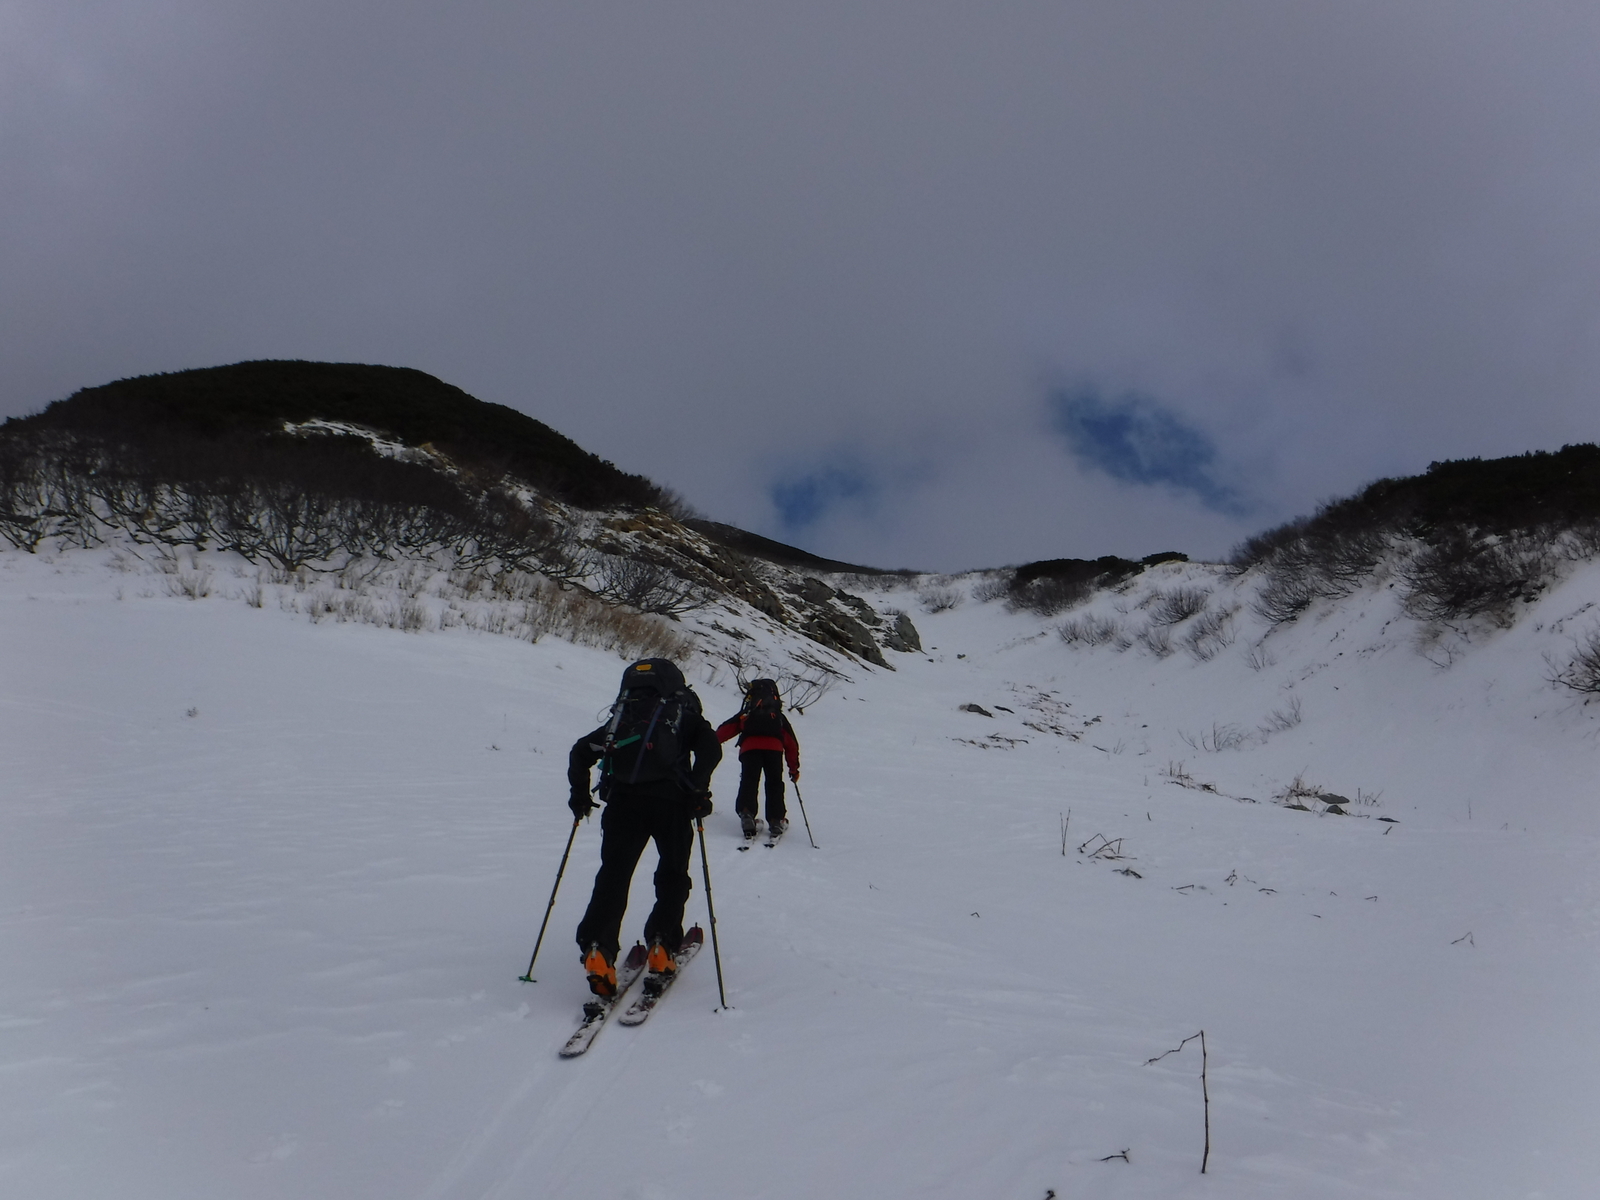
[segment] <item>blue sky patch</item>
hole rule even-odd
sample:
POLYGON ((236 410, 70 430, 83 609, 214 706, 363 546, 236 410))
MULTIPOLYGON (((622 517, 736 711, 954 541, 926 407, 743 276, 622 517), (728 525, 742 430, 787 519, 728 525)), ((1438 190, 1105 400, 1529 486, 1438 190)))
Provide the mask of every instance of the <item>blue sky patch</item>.
POLYGON ((1077 460, 1124 482, 1147 486, 1164 486, 1192 494, 1208 509, 1235 516, 1247 514, 1252 506, 1238 489, 1218 479, 1216 445, 1205 433, 1153 398, 1131 392, 1108 398, 1094 388, 1086 387, 1054 392, 1050 400, 1052 427, 1063 436, 1077 460))
POLYGON ((812 526, 834 508, 843 503, 868 501, 877 494, 877 484, 859 467, 834 464, 817 469, 796 478, 773 484, 768 491, 785 531, 794 532, 812 526))

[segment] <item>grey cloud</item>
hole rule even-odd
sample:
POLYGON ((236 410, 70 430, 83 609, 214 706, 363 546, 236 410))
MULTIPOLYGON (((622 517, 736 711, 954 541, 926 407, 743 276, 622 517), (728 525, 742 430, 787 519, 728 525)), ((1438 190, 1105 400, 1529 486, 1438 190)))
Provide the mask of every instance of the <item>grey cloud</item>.
POLYGON ((707 4, 250 0, 226 6, 181 0, 70 5, 14 0, 0 14, 0 409, 19 413, 80 386, 134 373, 267 356, 390 362, 429 370, 486 399, 523 407, 623 466, 656 476, 712 514, 843 557, 938 567, 1056 554, 1180 549, 1217 554, 1252 527, 1374 478, 1452 455, 1504 453, 1595 438, 1600 309, 1600 79, 1593 70, 1600 12, 1577 4, 1140 3, 707 4), (1107 395, 1175 397, 1248 479, 1258 512, 1194 511, 1196 491, 1132 490, 1063 456, 1048 419, 1048 382, 1097 379, 1107 395), (843 446, 883 477, 873 504, 827 504, 794 526, 777 500, 843 446))

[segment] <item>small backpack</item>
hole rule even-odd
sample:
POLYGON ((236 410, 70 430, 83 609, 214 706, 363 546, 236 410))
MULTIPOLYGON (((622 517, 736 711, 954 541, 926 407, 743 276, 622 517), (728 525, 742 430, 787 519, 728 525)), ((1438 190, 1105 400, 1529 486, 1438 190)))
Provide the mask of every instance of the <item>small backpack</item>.
POLYGON ((770 679, 755 679, 749 684, 742 712, 741 739, 754 737, 782 738, 784 727, 781 696, 777 683, 770 679))
POLYGON ((658 782, 671 779, 685 780, 684 763, 688 749, 684 734, 685 722, 702 713, 698 696, 689 688, 680 670, 667 659, 649 659, 636 662, 626 670, 605 733, 601 786, 658 782))

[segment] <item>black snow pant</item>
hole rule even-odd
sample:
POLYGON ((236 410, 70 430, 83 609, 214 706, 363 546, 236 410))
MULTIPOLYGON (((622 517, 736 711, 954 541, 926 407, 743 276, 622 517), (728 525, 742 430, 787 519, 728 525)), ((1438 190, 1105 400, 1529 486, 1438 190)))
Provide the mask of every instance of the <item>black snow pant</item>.
POLYGON ((784 772, 784 756, 782 751, 757 749, 740 751, 741 776, 735 806, 737 814, 755 816, 758 810, 758 790, 763 772, 766 780, 766 819, 769 827, 786 819, 784 772))
POLYGON ((602 834, 601 861, 589 906, 576 932, 581 951, 596 943, 615 959, 620 949, 620 931, 634 871, 647 843, 654 838, 660 858, 654 877, 656 901, 643 930, 647 945, 658 938, 670 952, 676 953, 682 942, 684 909, 691 890, 690 863, 694 829, 688 813, 688 799, 679 792, 669 796, 625 792, 618 787, 606 804, 601 817, 602 834))

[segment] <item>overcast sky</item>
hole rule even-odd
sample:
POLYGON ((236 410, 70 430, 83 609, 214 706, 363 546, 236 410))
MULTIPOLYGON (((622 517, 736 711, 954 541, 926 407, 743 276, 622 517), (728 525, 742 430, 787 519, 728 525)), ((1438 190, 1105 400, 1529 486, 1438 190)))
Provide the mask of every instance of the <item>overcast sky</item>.
POLYGON ((0 414, 18 414, 112 378, 264 357, 406 364, 539 417, 603 456, 673 487, 710 516, 852 561, 950 570, 1065 555, 1222 554, 1241 537, 1383 475, 1421 471, 1432 460, 1600 439, 1600 4, 1550 2, 1243 0, 805 3, 596 0, 0 0, 0 414))

